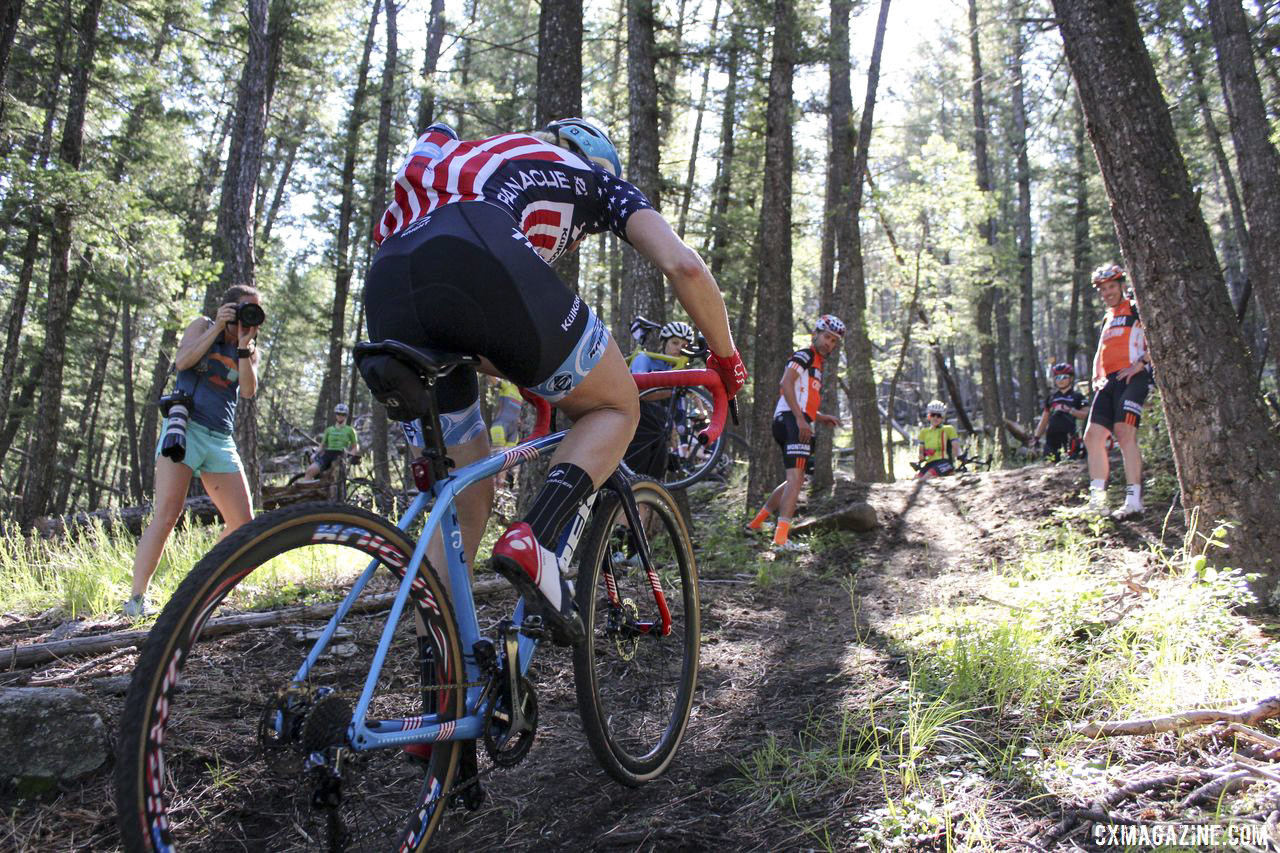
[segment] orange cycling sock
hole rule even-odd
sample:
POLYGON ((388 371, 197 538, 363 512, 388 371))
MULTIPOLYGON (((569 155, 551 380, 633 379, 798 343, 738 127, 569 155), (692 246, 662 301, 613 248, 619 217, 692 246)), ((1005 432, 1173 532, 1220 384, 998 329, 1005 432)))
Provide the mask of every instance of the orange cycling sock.
POLYGON ((786 544, 788 540, 791 523, 790 519, 782 519, 780 518, 777 523, 773 540, 773 544, 781 546, 786 544))
POLYGON ((758 530, 763 525, 764 521, 768 519, 771 514, 767 508, 762 508, 752 520, 747 525, 748 528, 752 530, 758 530))

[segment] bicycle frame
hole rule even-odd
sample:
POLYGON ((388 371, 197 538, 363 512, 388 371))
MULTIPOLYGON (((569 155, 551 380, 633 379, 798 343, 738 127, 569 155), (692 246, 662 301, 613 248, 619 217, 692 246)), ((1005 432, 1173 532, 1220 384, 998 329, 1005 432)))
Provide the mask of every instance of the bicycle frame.
MULTIPOLYGON (((487 707, 483 675, 473 653, 481 636, 455 503, 456 496, 474 483, 554 451, 567 433, 563 431, 535 438, 461 468, 432 484, 430 492, 420 491, 396 525, 405 531, 427 508, 431 508, 399 585, 348 730, 348 742, 357 751, 439 741, 472 739, 482 735, 487 707), (463 652, 463 676, 468 684, 465 717, 441 722, 434 713, 407 718, 369 721, 367 715, 381 671, 412 588, 425 561, 427 549, 437 533, 442 536, 456 620, 463 652)), ((326 625, 294 677, 294 683, 304 683, 339 627, 382 563, 375 559, 365 568, 326 625)), ((636 378, 638 387, 656 387, 664 382, 674 386, 716 383, 713 392, 717 407, 708 431, 718 434, 723 427, 728 404, 713 372, 706 370, 650 373, 636 378)), ((564 565, 569 565, 599 492, 581 506, 567 530, 558 552, 564 565)), ((647 542, 641 531, 636 537, 662 619, 661 635, 671 631, 671 618, 648 553, 647 542)), ((521 675, 526 674, 538 641, 518 632, 518 664, 521 675)), ((629 489, 617 489, 633 532, 644 529, 629 489)), ((369 532, 334 526, 332 542, 369 532)), ((519 600, 511 621, 518 626, 523 622, 524 600, 519 600)), ((617 591, 608 589, 611 599, 617 591)), ((277 715, 276 726, 283 724, 277 715)))

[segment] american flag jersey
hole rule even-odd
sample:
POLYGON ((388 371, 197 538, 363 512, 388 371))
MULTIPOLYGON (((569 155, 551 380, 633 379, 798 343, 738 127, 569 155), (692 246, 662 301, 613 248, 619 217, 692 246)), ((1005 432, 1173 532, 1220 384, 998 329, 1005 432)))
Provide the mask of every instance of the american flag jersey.
POLYGON ((433 210, 452 202, 483 201, 508 212, 531 245, 548 264, 560 257, 580 236, 610 230, 625 239, 625 222, 635 211, 653 207, 639 189, 571 151, 522 133, 504 134, 477 141, 459 141, 435 130, 421 135, 395 175, 393 199, 375 230, 374 239, 379 243, 398 233, 410 230, 433 210))

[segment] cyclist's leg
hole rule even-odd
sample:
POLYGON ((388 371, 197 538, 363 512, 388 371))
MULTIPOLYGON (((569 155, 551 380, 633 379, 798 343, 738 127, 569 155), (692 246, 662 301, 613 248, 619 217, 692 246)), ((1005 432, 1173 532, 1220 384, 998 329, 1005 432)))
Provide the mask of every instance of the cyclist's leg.
POLYGON ((1115 392, 1115 380, 1110 380, 1096 393, 1090 412, 1084 438, 1087 451, 1090 480, 1090 502, 1100 504, 1105 502, 1105 488, 1109 473, 1109 457, 1107 451, 1107 440, 1112 434, 1117 416, 1115 411, 1118 401, 1115 392))
POLYGON ((1136 509, 1141 509, 1142 458, 1137 439, 1137 432, 1145 400, 1150 388, 1149 374, 1143 371, 1130 378, 1121 396, 1123 415, 1114 426, 1115 439, 1121 450, 1126 479, 1126 506, 1136 509))

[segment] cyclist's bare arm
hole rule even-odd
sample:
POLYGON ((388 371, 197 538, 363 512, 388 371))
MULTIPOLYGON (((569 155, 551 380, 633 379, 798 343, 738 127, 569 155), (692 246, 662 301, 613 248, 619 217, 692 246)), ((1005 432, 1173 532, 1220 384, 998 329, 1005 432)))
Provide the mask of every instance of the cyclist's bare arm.
POLYGON ((789 408, 795 417, 799 431, 799 436, 802 441, 807 441, 812 434, 812 427, 797 399, 795 393, 795 380, 800 376, 800 368, 792 362, 788 362, 783 374, 779 389, 789 408))
POLYGON ((1046 431, 1050 414, 1049 410, 1045 409, 1034 431, 1034 437, 1038 439, 1042 438, 1046 431))
POLYGON ((626 226, 628 241, 647 258, 657 266, 672 283, 676 297, 705 337, 712 352, 721 357, 731 357, 734 347, 723 298, 713 276, 699 255, 679 238, 660 214, 650 209, 642 209, 631 215, 626 226))

